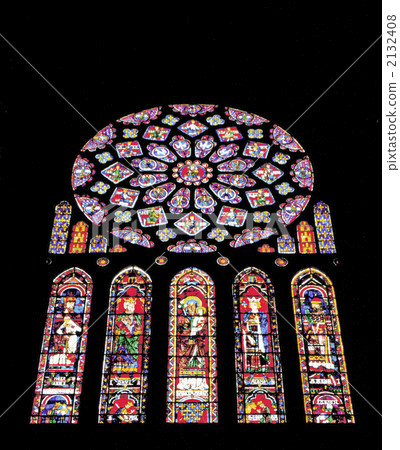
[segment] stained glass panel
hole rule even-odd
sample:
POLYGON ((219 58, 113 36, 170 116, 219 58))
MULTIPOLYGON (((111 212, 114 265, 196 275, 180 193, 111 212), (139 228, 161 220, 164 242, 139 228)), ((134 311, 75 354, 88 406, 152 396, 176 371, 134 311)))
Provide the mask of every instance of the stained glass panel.
POLYGON ((305 221, 301 221, 296 227, 297 231, 298 243, 299 247, 299 251, 301 254, 310 253, 316 253, 316 246, 314 232, 313 227, 305 221))
POLYGON ((71 268, 58 276, 53 282, 44 334, 31 419, 31 423, 77 423, 78 418, 87 340, 87 335, 92 293, 92 281, 89 275, 79 268, 71 268))
POLYGON ((298 348, 306 418, 306 422, 323 423, 354 423, 354 417, 341 335, 334 288, 329 278, 317 269, 310 268, 297 273, 292 282, 292 294, 297 336, 298 348))
POLYGON ((252 267, 244 270, 236 276, 233 286, 236 369, 237 403, 237 418, 239 423, 279 423, 286 422, 286 417, 278 330, 275 306, 274 287, 266 274, 258 269, 252 267))
POLYGON ((116 276, 111 285, 106 336, 102 383, 99 413, 99 423, 122 423, 145 422, 146 418, 145 410, 147 391, 148 363, 150 343, 150 329, 152 293, 152 283, 150 277, 140 268, 131 266, 123 270, 116 276))
POLYGON ((333 230, 329 206, 323 202, 319 202, 314 205, 314 218, 320 253, 325 253, 327 254, 336 253, 335 241, 334 240, 333 230))
POLYGON ((51 235, 49 249, 49 253, 58 254, 64 254, 67 247, 67 243, 68 233, 71 217, 71 205, 67 201, 63 201, 55 207, 55 215, 51 235))
POLYGON ((69 253, 86 253, 86 247, 88 236, 88 225, 84 222, 80 221, 72 227, 72 229, 69 249, 69 253))
POLYGON ((281 236, 280 235, 277 239, 278 251, 280 254, 292 254, 296 253, 295 241, 292 237, 286 234, 281 236))
POLYGON ((169 335, 168 354, 167 395, 167 422, 174 423, 214 423, 218 421, 216 328, 215 307, 215 289, 213 281, 205 272, 193 267, 179 272, 172 280, 170 287, 169 335))

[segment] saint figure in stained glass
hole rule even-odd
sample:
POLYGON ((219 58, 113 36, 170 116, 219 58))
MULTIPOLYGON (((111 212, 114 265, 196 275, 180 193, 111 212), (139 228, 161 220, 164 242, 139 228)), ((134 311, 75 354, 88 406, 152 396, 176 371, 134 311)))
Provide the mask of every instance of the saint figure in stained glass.
POLYGON ((168 363, 167 394, 167 422, 178 423, 214 423, 218 421, 216 367, 217 362, 216 339, 215 302, 214 284, 210 277, 204 272, 196 268, 188 268, 178 273, 172 281, 170 288, 170 297, 168 363))
POLYGON ((328 277, 320 271, 314 268, 308 268, 296 274, 292 281, 292 294, 302 381, 306 422, 323 423, 354 423, 354 417, 340 328, 335 295, 332 283, 328 277))
POLYGON ((237 417, 239 423, 281 423, 286 421, 279 341, 274 294, 274 289, 268 276, 257 268, 251 267, 242 271, 236 276, 233 286, 236 369, 237 403, 237 417))

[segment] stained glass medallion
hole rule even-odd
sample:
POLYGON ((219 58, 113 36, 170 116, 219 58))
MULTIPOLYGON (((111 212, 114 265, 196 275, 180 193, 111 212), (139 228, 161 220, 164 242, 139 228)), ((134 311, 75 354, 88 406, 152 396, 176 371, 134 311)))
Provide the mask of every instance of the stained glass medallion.
POLYGON ((130 209, 130 219, 139 227, 135 232, 141 233, 140 227, 155 227, 146 230, 152 240, 162 245, 163 240, 158 241, 157 231, 163 227, 178 230, 165 248, 176 246, 182 237, 213 239, 201 234, 206 226, 190 228, 189 222, 193 219, 200 224, 214 223, 218 228, 231 227, 253 230, 251 219, 262 207, 265 214, 277 213, 278 220, 286 225, 298 218, 309 203, 314 177, 312 166, 304 148, 287 132, 267 119, 235 108, 205 104, 179 104, 154 107, 122 117, 99 132, 83 147, 73 166, 72 185, 78 206, 89 220, 97 225, 105 221, 118 221, 122 208, 130 209))

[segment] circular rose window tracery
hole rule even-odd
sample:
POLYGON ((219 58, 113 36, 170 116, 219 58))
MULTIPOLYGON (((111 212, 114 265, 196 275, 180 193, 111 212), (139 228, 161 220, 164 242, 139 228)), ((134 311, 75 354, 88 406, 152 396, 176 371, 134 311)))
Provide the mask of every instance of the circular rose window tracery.
POLYGON ((201 104, 197 105, 180 104, 155 107, 122 117, 101 130, 83 146, 74 163, 72 174, 72 186, 77 204, 85 216, 97 226, 108 220, 113 224, 110 233, 129 243, 146 247, 167 243, 168 250, 178 252, 206 253, 216 250, 219 243, 231 236, 230 244, 233 248, 251 244, 271 236, 272 232, 268 225, 269 218, 275 212, 280 222, 287 226, 298 218, 309 202, 314 180, 311 162, 299 142, 279 126, 262 117, 235 108, 201 104))

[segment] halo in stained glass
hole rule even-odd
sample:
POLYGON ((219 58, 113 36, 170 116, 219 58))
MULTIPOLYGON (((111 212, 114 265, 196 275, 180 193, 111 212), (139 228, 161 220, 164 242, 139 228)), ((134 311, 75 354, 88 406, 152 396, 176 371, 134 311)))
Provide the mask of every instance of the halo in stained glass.
MULTIPOLYGON (((121 208, 129 208, 133 222, 140 227, 154 227, 146 230, 159 246, 164 242, 155 235, 160 225, 172 228, 177 223, 182 226, 187 215, 203 225, 213 222, 211 215, 216 215, 219 224, 227 226, 232 235, 248 228, 253 215, 262 211, 270 214, 277 213, 278 220, 286 225, 297 219, 309 202, 314 183, 314 174, 310 160, 301 144, 282 128, 265 118, 236 108, 207 104, 178 104, 154 107, 127 115, 115 121, 100 131, 82 147, 72 168, 72 186, 78 206, 85 214, 87 218, 98 225, 103 221, 113 221, 121 208), (92 189, 100 183, 108 185, 108 189, 92 189)), ((185 223, 180 229, 184 234, 194 237, 185 223)), ((166 246, 176 245, 182 237, 177 234, 175 242, 169 242, 166 246)), ((265 239, 270 233, 263 233, 265 239)))

